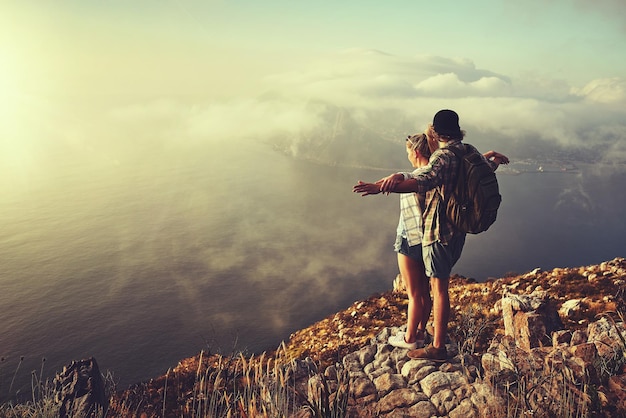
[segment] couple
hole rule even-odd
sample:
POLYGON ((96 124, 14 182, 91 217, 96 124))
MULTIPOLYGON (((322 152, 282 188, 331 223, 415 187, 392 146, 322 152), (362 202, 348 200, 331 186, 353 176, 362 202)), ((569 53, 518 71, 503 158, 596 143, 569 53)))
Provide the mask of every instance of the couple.
MULTIPOLYGON (((395 249, 398 254, 398 267, 405 283, 409 300, 406 332, 389 337, 389 343, 394 346, 409 349, 408 357, 443 362, 447 360, 446 339, 450 308, 448 287, 452 268, 459 259, 465 242, 465 233, 454 227, 445 215, 445 203, 457 180, 460 161, 450 148, 463 149, 462 140, 466 131, 460 130, 458 113, 445 109, 438 112, 424 134, 409 136, 406 141, 406 150, 408 158, 415 170, 411 172, 393 174, 374 183, 358 182, 352 190, 364 196, 390 192, 401 193, 401 208, 395 249), (424 346, 427 337, 426 326, 432 309, 434 334, 430 344, 424 346)), ((508 164, 509 159, 500 153, 489 151, 483 155, 494 170, 501 164, 508 164)))

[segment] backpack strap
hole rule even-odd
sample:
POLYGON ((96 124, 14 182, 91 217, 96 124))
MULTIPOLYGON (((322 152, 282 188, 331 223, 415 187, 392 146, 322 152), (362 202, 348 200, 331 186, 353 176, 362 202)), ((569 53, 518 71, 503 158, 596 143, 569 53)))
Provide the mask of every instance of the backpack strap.
POLYGON ((455 155, 459 160, 463 158, 464 154, 468 152, 467 145, 465 144, 460 144, 463 146, 463 150, 458 149, 460 148, 454 147, 447 147, 442 149, 444 150, 448 150, 455 154, 455 155))
POLYGON ((451 152, 456 156, 458 160, 457 175, 457 179, 463 168, 463 165, 462 160, 464 156, 468 151, 468 146, 465 144, 461 144, 463 148, 463 150, 460 149, 456 147, 447 147, 442 150, 447 150, 451 152))

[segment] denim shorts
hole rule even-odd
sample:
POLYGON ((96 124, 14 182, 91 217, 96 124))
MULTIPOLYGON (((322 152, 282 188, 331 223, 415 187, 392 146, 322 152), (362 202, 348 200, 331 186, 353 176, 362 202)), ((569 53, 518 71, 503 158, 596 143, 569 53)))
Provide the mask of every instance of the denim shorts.
POLYGON ((458 234, 446 245, 439 242, 423 247, 423 259, 427 277, 446 278, 450 277, 453 267, 460 258, 465 241, 466 234, 458 234))
POLYGON ((421 244, 413 246, 409 246, 407 239, 401 236, 402 235, 397 235, 396 240, 394 246, 395 251, 408 257, 416 260, 422 262, 422 248, 421 244))

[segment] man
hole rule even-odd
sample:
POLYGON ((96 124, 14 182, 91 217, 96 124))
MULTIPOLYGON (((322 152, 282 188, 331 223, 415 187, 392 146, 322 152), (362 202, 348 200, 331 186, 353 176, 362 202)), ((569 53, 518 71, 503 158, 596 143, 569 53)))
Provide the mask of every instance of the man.
MULTIPOLYGON (((450 314, 449 285, 451 270, 460 257, 465 241, 465 233, 459 230, 450 222, 445 214, 445 202, 454 188, 458 176, 459 160, 450 148, 454 147, 463 150, 462 142, 465 132, 460 129, 458 114, 451 110, 445 109, 436 113, 427 131, 428 137, 439 147, 432 154, 427 166, 412 173, 397 173, 377 181, 380 186, 380 192, 406 193, 411 192, 426 193, 425 207, 423 215, 423 225, 422 252, 426 274, 430 277, 433 300, 433 322, 434 334, 432 343, 424 347, 408 351, 408 357, 418 359, 428 359, 438 362, 443 362, 447 360, 446 340, 448 323, 450 314)), ((500 163, 508 164, 508 157, 493 151, 483 154, 495 171, 500 163)), ((364 195, 375 194, 363 183, 358 183, 352 190, 364 195)))

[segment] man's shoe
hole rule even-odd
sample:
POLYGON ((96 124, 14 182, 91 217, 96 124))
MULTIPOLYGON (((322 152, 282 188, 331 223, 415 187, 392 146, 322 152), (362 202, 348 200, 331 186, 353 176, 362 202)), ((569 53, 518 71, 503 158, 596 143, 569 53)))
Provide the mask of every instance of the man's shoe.
POLYGON ((423 340, 417 340, 416 342, 410 343, 405 341, 405 332, 399 332, 398 334, 389 337, 388 342, 391 346, 413 350, 423 346, 423 340))
POLYGON ((414 349, 408 352, 408 357, 412 359, 426 359, 431 360, 435 362, 445 362, 447 359, 447 351, 445 347, 441 348, 436 348, 431 344, 430 344, 423 348, 414 349))

